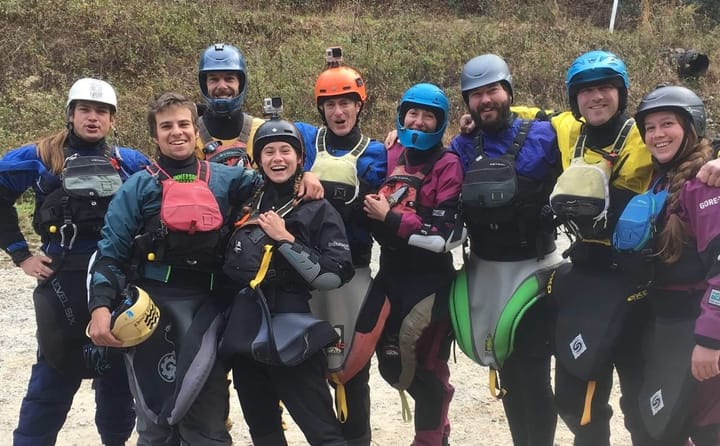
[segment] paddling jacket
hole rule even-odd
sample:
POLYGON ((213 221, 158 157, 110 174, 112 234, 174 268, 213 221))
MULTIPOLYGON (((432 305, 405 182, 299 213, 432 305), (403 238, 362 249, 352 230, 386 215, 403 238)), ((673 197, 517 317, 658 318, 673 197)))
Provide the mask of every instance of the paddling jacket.
POLYGON ((419 173, 425 166, 426 162, 437 156, 437 151, 443 151, 421 183, 417 203, 415 203, 416 212, 399 212, 391 209, 382 223, 372 219, 373 234, 382 247, 381 269, 391 273, 395 271, 416 274, 437 271, 439 267, 443 268, 451 254, 447 252, 434 252, 408 243, 411 236, 440 236, 446 242, 452 238, 458 222, 458 201, 462 185, 463 169, 457 154, 446 150, 441 146, 425 151, 406 149, 397 142, 388 151, 388 180, 395 175, 401 155, 405 154, 405 165, 401 169, 411 175, 419 173))
POLYGON ((680 291, 684 290, 705 289, 701 304, 701 313, 696 322, 695 329, 696 344, 713 349, 720 349, 720 258, 720 224, 720 188, 714 188, 703 184, 696 178, 685 183, 681 192, 679 216, 685 225, 689 237, 688 244, 678 261, 669 265, 656 260, 653 287, 680 291))
MULTIPOLYGON (((526 137, 515 158, 515 169, 518 180, 518 194, 515 200, 506 206, 515 215, 509 218, 505 215, 504 222, 475 224, 465 217, 471 241, 471 250, 481 258, 488 260, 509 261, 541 257, 555 249, 554 237, 555 229, 552 222, 552 215, 542 209, 548 204, 548 198, 557 177, 559 169, 559 157, 555 132, 549 122, 534 121, 529 128, 526 137)), ((515 117, 508 127, 497 133, 482 132, 482 147, 486 157, 496 158, 505 154, 514 143, 520 130, 523 120, 515 117)), ((451 141, 449 150, 458 154, 461 160, 464 172, 466 172, 477 156, 475 144, 477 132, 471 135, 460 134, 451 141)), ((489 214, 496 210, 488 209, 484 211, 489 214)))
POLYGON ((362 142, 363 136, 359 128, 355 126, 349 134, 342 137, 335 135, 326 127, 316 127, 308 123, 296 122, 295 124, 302 136, 305 148, 305 158, 304 171, 314 171, 325 188, 325 196, 339 212, 343 219, 355 267, 369 266, 371 257, 372 239, 370 233, 369 222, 362 208, 365 195, 377 191, 383 182, 387 172, 387 154, 382 142, 370 139, 365 148, 359 147, 360 153, 356 159, 352 158, 354 150, 362 142), (352 202, 345 204, 342 199, 335 200, 332 193, 334 185, 325 183, 329 180, 337 181, 337 179, 327 178, 321 173, 336 169, 340 170, 347 160, 353 162, 356 176, 359 183, 358 195, 352 202), (325 148, 322 160, 318 159, 319 147, 323 142, 325 148), (321 170, 314 169, 320 162, 324 163, 321 170), (324 135, 324 142, 317 139, 324 135))
MULTIPOLYGON (((15 203, 26 190, 31 189, 35 196, 35 214, 37 214, 48 195, 62 187, 60 177, 52 173, 40 158, 36 144, 29 144, 10 151, 0 160, 0 245, 18 265, 31 255, 25 238, 20 228, 15 203)), ((122 181, 127 180, 130 175, 149 164, 148 159, 138 151, 123 147, 108 149, 103 139, 99 144, 87 144, 72 134, 68 137, 68 145, 65 149, 65 156, 105 156, 110 152, 122 181)), ((91 254, 96 248, 96 243, 100 236, 99 232, 94 234, 85 234, 73 244, 69 254, 91 254)), ((50 256, 63 253, 59 238, 49 238, 42 234, 41 250, 50 256)))

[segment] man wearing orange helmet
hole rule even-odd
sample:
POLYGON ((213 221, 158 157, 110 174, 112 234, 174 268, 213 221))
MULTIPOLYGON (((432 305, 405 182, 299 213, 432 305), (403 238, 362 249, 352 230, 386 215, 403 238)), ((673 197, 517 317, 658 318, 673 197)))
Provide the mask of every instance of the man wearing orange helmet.
POLYGON ((315 86, 315 99, 323 124, 319 127, 304 123, 296 123, 306 148, 304 169, 316 174, 324 186, 325 196, 340 213, 345 224, 355 270, 355 277, 341 288, 327 291, 314 291, 311 303, 314 313, 332 322, 341 338, 337 345, 328 349, 328 364, 333 384, 345 387, 346 400, 338 399, 338 410, 344 437, 350 446, 366 446, 370 444, 369 362, 355 362, 347 356, 353 349, 374 348, 374 342, 366 336, 355 334, 361 325, 373 325, 375 321, 358 321, 358 316, 371 282, 370 264, 372 241, 362 209, 363 198, 368 193, 376 191, 382 183, 386 173, 386 152, 382 144, 363 135, 359 127, 359 116, 367 97, 365 82, 357 71, 342 64, 341 48, 334 47, 327 50, 327 68, 318 76, 315 86))

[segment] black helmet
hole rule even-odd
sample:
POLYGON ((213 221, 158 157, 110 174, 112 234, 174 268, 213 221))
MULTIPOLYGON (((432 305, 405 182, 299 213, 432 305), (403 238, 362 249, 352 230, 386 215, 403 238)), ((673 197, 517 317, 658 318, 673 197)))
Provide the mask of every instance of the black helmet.
POLYGON ((498 82, 502 83, 509 93, 511 100, 513 95, 512 78, 508 65, 502 58, 494 54, 484 54, 473 58, 465 64, 462 70, 460 83, 463 96, 466 103, 468 102, 468 94, 471 90, 498 82))
POLYGON ((294 124, 286 120, 278 118, 272 118, 258 127, 253 138, 253 159, 261 171, 262 169, 260 162, 260 154, 265 145, 271 142, 278 141, 282 141, 286 142, 292 146, 298 154, 301 165, 304 161, 304 147, 302 138, 294 124))
POLYGON ((635 118, 638 129, 644 141, 645 138, 645 118, 649 113, 657 111, 670 110, 680 112, 693 127, 696 133, 699 137, 703 137, 705 133, 706 122, 705 115, 705 108, 702 100, 690 89, 680 86, 663 86, 658 87, 649 93, 643 98, 638 106, 635 118))

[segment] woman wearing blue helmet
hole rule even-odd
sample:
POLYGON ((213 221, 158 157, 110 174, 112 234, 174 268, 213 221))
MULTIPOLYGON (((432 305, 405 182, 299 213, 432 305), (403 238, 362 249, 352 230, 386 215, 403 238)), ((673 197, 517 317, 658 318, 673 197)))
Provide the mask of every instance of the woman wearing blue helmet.
POLYGON ((364 209, 371 221, 374 235, 381 245, 380 267, 368 297, 367 310, 381 313, 389 302, 389 315, 368 317, 372 321, 383 320, 384 328, 376 349, 380 372, 385 380, 400 391, 408 391, 415 401, 415 445, 436 446, 447 444, 450 430, 448 410, 454 389, 449 383, 448 357, 451 337, 448 303, 450 285, 455 275, 450 250, 462 242, 462 225, 456 223, 463 172, 458 156, 443 149, 442 140, 448 122, 449 102, 443 91, 435 85, 423 83, 415 85, 406 91, 399 105, 396 123, 399 141, 388 150, 388 176, 378 194, 369 194, 364 201, 364 209))

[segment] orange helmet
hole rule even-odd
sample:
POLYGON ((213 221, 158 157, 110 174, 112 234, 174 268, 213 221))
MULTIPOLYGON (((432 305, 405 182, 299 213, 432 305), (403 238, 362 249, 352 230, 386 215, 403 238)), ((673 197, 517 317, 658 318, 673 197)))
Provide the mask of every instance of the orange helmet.
POLYGON ((363 104, 367 97, 365 83, 358 71, 346 66, 339 66, 324 70, 318 77, 315 86, 315 97, 318 107, 322 98, 345 95, 354 93, 363 104))

